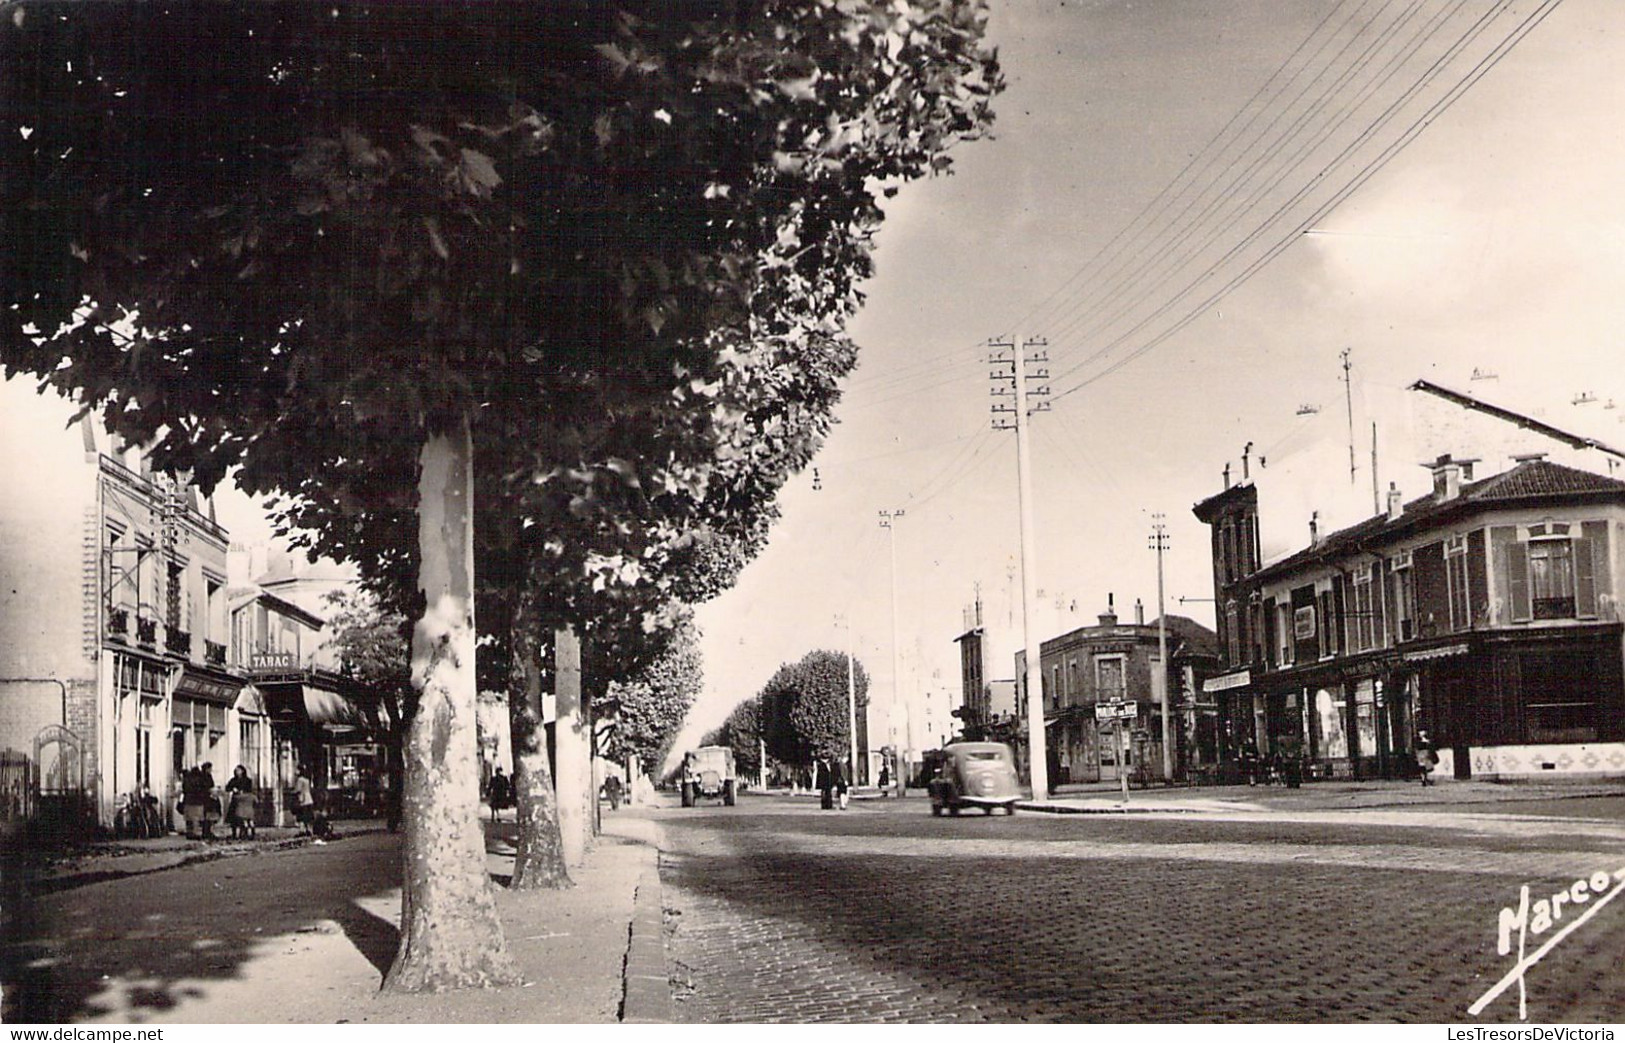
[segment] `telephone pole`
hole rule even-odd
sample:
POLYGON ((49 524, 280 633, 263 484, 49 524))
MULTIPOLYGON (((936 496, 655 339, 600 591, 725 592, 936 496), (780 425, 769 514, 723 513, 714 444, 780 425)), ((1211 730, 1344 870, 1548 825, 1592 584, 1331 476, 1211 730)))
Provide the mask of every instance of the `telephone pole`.
POLYGON ((1345 347, 1340 354, 1344 376, 1348 429, 1350 469, 1351 486, 1357 483, 1357 469, 1355 452, 1352 403, 1351 360, 1350 362, 1351 349, 1345 347))
POLYGON ((849 725, 849 766, 848 785, 854 788, 858 783, 858 749, 856 723, 855 688, 855 666, 851 620, 850 615, 845 615, 841 618, 845 624, 847 632, 846 650, 847 654, 847 666, 849 725))
POLYGON ((1151 543, 1157 557, 1157 592, 1159 667, 1162 677, 1161 708, 1162 756, 1165 785, 1173 783, 1173 751, 1172 747, 1170 666, 1168 661, 1166 613, 1164 603, 1164 555, 1168 545, 1167 527, 1164 520, 1165 514, 1153 513, 1153 521, 1151 543))
POLYGON ((1029 746, 1029 770, 1034 802, 1048 801, 1047 757, 1036 612, 1036 591, 1037 575, 1029 437, 1030 413, 1049 409, 1048 384, 1029 385, 1029 378, 1042 381, 1048 380, 1046 341, 1041 338, 1015 338, 1009 341, 992 341, 989 362, 996 367, 989 375, 998 384, 1011 381, 1011 389, 994 386, 993 428, 1016 430, 1020 520, 1026 703, 1029 746), (1013 394, 1013 404, 1005 405, 996 400, 1013 394), (1029 376, 1027 368, 1030 363, 1036 366, 1029 376), (1028 356, 1028 349, 1040 349, 1028 356))
POLYGON ((895 538, 896 534, 896 520, 906 515, 903 510, 879 510, 880 526, 887 530, 889 539, 891 586, 892 642, 892 704, 888 729, 894 754, 897 758, 895 777, 893 783, 897 796, 902 797, 906 792, 906 762, 898 738, 898 718, 903 709, 898 629, 897 573, 895 538))

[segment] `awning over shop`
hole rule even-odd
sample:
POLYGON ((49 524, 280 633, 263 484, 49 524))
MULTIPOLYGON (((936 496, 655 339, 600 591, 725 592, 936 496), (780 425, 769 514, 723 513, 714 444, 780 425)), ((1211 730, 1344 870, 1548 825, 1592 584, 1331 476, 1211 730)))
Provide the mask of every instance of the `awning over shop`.
POLYGON ((332 731, 371 728, 375 722, 358 705, 336 692, 307 685, 301 686, 305 712, 312 724, 332 731))
POLYGON ((306 684, 262 684, 266 704, 275 718, 281 722, 306 721, 312 726, 334 735, 376 730, 380 726, 375 713, 370 707, 358 703, 333 690, 306 684))
POLYGON ((174 698, 227 706, 234 705, 242 688, 241 682, 222 676, 204 673, 192 667, 187 667, 182 673, 173 692, 174 698))

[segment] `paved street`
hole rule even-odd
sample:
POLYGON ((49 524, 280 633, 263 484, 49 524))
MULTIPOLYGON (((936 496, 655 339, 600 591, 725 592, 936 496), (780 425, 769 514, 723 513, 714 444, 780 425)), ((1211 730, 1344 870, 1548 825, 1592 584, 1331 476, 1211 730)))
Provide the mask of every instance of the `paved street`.
MULTIPOLYGON (((924 799, 861 801, 845 812, 822 812, 805 798, 747 797, 736 808, 671 809, 660 814, 668 944, 679 1017, 694 1022, 1320 1021, 1505 1022, 1518 1020, 1518 986, 1513 984, 1475 1019, 1467 1008, 1512 969, 1517 957, 1496 954, 1498 915, 1528 884, 1532 901, 1625 864, 1620 798, 1490 805, 1190 815, 1044 815, 932 818, 924 799)), ((1529 1017, 1538 1021, 1616 1021, 1625 1006, 1625 901, 1609 902, 1560 941, 1526 975, 1529 1017)), ((1591 908, 1570 902, 1551 928, 1527 935, 1530 954, 1591 908)))

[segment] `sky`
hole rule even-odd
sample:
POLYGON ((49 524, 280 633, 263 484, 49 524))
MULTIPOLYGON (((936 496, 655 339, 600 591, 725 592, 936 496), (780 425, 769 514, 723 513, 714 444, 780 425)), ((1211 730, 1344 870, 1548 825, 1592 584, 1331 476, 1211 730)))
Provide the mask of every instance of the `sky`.
MULTIPOLYGON (((1298 0, 1000 0, 988 27, 1008 80, 991 138, 956 148, 953 175, 911 184, 888 202, 865 306, 849 327, 862 352, 829 438, 809 469, 786 486, 770 544, 730 591, 698 608, 706 684, 675 749, 691 747, 779 668, 816 648, 853 649, 871 676, 870 735, 887 740, 896 692, 908 703, 957 691, 964 610, 980 595, 993 644, 995 676, 1010 676, 1022 638, 1015 436, 990 429, 989 339, 1044 338, 1052 406, 1031 421, 1037 610, 1032 641, 1094 623, 1110 597, 1122 619, 1157 616, 1157 560, 1147 541, 1158 514, 1166 526, 1165 609, 1213 624, 1208 534, 1190 508, 1244 473, 1260 484, 1267 553, 1304 547, 1312 511, 1324 532, 1356 520, 1372 507, 1374 445, 1376 486, 1419 496, 1431 482, 1423 463, 1443 452, 1479 458, 1479 476, 1506 469, 1510 452, 1551 450, 1554 459, 1607 471, 1600 454, 1568 454, 1406 388, 1423 378, 1614 444, 1625 444, 1625 386, 1610 364, 1625 317, 1625 133, 1625 5, 1611 0, 1298 0), (882 529, 880 511, 903 513, 882 529)), ((270 535, 259 507, 226 488, 216 496, 222 519, 240 540, 270 535)), ((943 736, 924 734, 916 707, 912 745, 928 748, 943 736)))
MULTIPOLYGON (((788 485, 770 545, 730 592, 699 608, 707 684, 678 748, 691 743, 786 663, 817 647, 853 647, 872 676, 871 734, 887 735, 891 693, 958 687, 957 634, 979 589, 1000 654, 1020 646, 1016 439, 989 429, 988 339, 1045 337, 1053 408, 1032 418, 1038 641, 1095 621, 1110 596, 1124 619, 1138 598, 1156 618, 1157 561, 1147 542, 1156 513, 1166 516, 1166 610, 1213 624, 1208 536, 1190 507, 1240 477, 1244 447, 1261 489, 1299 490, 1265 538, 1291 550, 1307 544, 1309 510, 1340 526, 1371 504, 1373 424, 1377 425, 1377 482, 1419 496, 1431 482, 1423 463, 1441 452, 1480 457, 1480 476, 1510 467, 1494 426, 1405 388, 1423 378, 1618 444, 1625 443, 1625 388, 1610 365, 1625 309, 1625 141, 1616 116, 1625 106, 1625 5, 1605 0, 1407 4, 1385 0, 1156 0, 1149 2, 1002 0, 989 23, 1009 85, 996 102, 994 137, 957 148, 953 176, 911 184, 887 206, 865 307, 849 327, 863 353, 814 468, 788 485), (904 512, 890 531, 879 526, 881 510, 904 512), (893 670, 893 582, 899 669, 893 670)), ((1599 457, 1552 456, 1606 471, 1599 457)))

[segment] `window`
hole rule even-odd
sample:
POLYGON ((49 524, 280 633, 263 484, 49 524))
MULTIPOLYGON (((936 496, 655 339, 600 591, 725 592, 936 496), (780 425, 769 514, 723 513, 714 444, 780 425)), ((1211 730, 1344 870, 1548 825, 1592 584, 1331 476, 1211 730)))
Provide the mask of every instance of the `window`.
POLYGON ((1492 539, 1501 549, 1496 562, 1504 571, 1511 619, 1517 621, 1597 617, 1599 596, 1609 592, 1607 522, 1587 522, 1579 525, 1549 522, 1517 530, 1509 528, 1492 530, 1492 539))
POLYGON ((1393 601, 1395 609, 1395 636, 1398 641, 1407 641, 1416 637, 1415 588, 1411 554, 1405 551, 1391 561, 1393 601))
POLYGON ((1531 539, 1528 546, 1529 579, 1534 619, 1572 618, 1577 614, 1574 595, 1575 581, 1573 546, 1565 534, 1556 538, 1531 539))
POLYGON ((1122 655, 1105 655, 1096 657, 1097 701, 1104 702, 1122 701, 1126 694, 1126 684, 1124 659, 1122 655))
POLYGON ((1595 742, 1598 738, 1598 701, 1599 665, 1595 656, 1570 652, 1529 652, 1518 657, 1528 741, 1532 743, 1566 743, 1595 742))
POLYGON ((1226 662, 1231 666, 1238 665, 1241 661, 1242 640, 1240 630, 1240 617, 1237 603, 1233 600, 1226 603, 1224 628, 1225 632, 1226 662))
POLYGON ((1361 565, 1354 570, 1351 584, 1352 616, 1349 627, 1352 651, 1364 651, 1376 647, 1376 628, 1373 571, 1370 565, 1361 565))
POLYGON ((1338 628, 1334 624, 1334 595, 1332 590, 1329 588, 1319 591, 1318 596, 1321 625, 1320 630, 1320 653, 1322 657, 1334 656, 1339 653, 1338 628))
POLYGON ((1294 623, 1290 604, 1278 604, 1276 608, 1277 666, 1284 666, 1293 664, 1294 623))
POLYGON ((1445 545, 1446 575, 1451 628, 1458 631, 1470 629, 1472 624, 1469 590, 1467 539, 1465 535, 1449 537, 1445 545))

